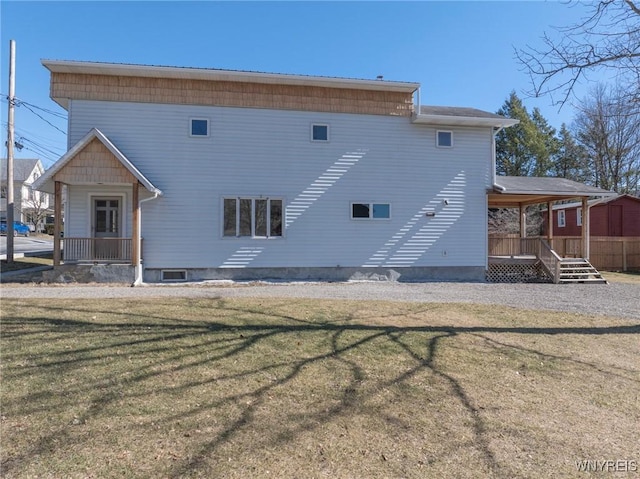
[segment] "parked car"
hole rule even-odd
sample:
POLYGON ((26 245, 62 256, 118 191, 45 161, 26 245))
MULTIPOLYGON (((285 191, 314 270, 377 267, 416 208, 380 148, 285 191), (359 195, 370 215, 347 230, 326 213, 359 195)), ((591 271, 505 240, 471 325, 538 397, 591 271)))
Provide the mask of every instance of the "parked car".
MULTIPOLYGON (((14 236, 23 235, 26 237, 30 235, 30 230, 29 226, 21 222, 13 222, 14 230, 14 236)), ((8 222, 4 221, 0 223, 0 234, 7 235, 7 223, 8 222)))

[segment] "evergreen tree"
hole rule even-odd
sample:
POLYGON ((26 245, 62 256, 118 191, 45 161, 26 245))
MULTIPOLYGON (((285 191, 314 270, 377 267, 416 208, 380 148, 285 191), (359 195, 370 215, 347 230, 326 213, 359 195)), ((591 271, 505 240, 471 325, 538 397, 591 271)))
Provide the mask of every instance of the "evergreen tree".
POLYGON ((539 110, 535 107, 531 115, 513 90, 509 97, 497 113, 503 116, 519 120, 520 124, 501 130, 496 137, 496 170, 498 175, 513 176, 545 176, 551 168, 551 159, 558 152, 559 144, 555 136, 555 129, 550 126, 539 110))
POLYGON ((553 158, 551 173, 554 176, 565 178, 580 182, 586 182, 590 176, 588 162, 588 157, 587 152, 583 146, 579 145, 564 122, 561 126, 558 137, 558 144, 559 148, 553 158))
POLYGON ((534 108, 531 115, 531 119, 536 128, 532 141, 532 147, 535 160, 533 176, 545 176, 549 174, 552 168, 552 159, 558 153, 559 147, 559 141, 556 136, 556 130, 551 127, 538 108, 534 108))

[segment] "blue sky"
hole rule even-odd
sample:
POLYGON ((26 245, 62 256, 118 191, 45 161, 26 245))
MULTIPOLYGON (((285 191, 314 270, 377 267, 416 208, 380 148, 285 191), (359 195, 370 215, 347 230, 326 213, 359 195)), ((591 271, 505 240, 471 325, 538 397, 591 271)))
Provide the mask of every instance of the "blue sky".
MULTIPOLYGON (((40 157, 48 167, 66 150, 66 120, 57 115, 66 113, 49 98, 49 76, 40 59, 73 60, 214 68, 373 79, 381 74, 386 80, 421 82, 421 104, 474 107, 495 112, 513 89, 523 98, 528 109, 538 106, 554 128, 571 121, 575 112, 567 105, 559 112, 549 98, 525 99, 529 79, 514 58, 514 48, 540 44, 540 37, 545 31, 554 35, 553 27, 574 23, 584 15, 584 7, 551 1, 447 2, 215 2, 211 1, 189 2, 39 2, 2 0, 0 4, 1 39, 0 48, 0 77, 2 136, 6 138, 9 40, 16 40, 16 96, 21 100, 48 111, 32 108, 42 119, 23 105, 16 109, 16 133, 25 147, 16 157, 40 157)), ((577 90, 580 96, 585 95, 590 85, 584 84, 577 90)))

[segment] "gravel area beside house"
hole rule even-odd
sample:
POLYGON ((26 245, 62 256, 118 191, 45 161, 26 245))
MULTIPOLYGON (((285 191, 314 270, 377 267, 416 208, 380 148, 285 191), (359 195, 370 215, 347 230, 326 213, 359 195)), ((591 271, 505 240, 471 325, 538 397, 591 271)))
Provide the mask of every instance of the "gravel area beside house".
POLYGON ((640 284, 613 283, 608 285, 594 284, 573 284, 569 285, 535 284, 449 283, 432 282, 428 283, 365 282, 331 283, 235 283, 207 282, 187 285, 145 285, 137 287, 106 285, 37 285, 3 284, 0 293, 1 298, 76 298, 80 299, 103 298, 198 297, 266 297, 405 301, 419 302, 498 304, 530 310, 552 310, 640 319, 640 284))

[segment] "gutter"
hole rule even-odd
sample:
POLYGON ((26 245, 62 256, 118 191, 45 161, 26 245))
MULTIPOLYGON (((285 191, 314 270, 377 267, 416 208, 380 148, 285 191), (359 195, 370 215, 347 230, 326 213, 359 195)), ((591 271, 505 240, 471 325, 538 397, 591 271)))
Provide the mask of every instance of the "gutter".
POLYGON ((142 203, 152 200, 157 199, 159 195, 159 190, 154 190, 154 196, 147 198, 142 199, 138 201, 138 207, 139 211, 138 216, 138 229, 139 233, 137 253, 137 262, 135 274, 135 279, 132 286, 139 286, 143 284, 143 272, 142 257, 141 253, 142 249, 142 232, 141 225, 142 207, 142 203))

